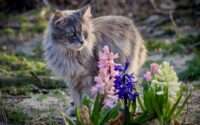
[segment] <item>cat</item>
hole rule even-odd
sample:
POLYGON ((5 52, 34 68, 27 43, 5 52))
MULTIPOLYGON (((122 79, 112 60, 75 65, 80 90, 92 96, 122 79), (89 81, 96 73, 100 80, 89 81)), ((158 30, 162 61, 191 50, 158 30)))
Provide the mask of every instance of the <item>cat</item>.
POLYGON ((71 10, 57 11, 51 16, 44 38, 43 44, 44 48, 44 56, 48 66, 56 74, 64 79, 69 85, 71 92, 72 97, 75 105, 80 105, 82 97, 85 95, 90 95, 90 90, 94 82, 94 76, 96 76, 98 72, 97 64, 98 60, 98 52, 102 50, 105 45, 109 46, 112 52, 119 54, 119 58, 115 61, 118 63, 124 64, 128 58, 130 62, 128 72, 137 74, 139 70, 145 61, 147 52, 145 47, 144 42, 142 37, 135 26, 132 20, 126 17, 120 16, 103 16, 94 18, 91 13, 91 6, 87 6, 77 10, 71 10))

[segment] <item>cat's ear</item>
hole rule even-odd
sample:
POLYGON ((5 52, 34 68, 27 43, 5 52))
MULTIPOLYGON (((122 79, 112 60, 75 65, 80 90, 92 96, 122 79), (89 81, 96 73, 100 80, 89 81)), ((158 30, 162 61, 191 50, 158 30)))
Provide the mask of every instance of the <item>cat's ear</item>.
POLYGON ((81 11, 82 18, 85 20, 92 18, 91 6, 89 5, 86 6, 82 8, 81 8, 80 12, 81 11))
POLYGON ((63 15, 62 11, 58 10, 56 10, 53 16, 53 20, 54 24, 55 24, 61 20, 59 19, 63 19, 62 18, 64 14, 63 15))
POLYGON ((54 14, 54 18, 58 18, 57 19, 63 16, 63 15, 62 11, 58 10, 56 10, 54 14))

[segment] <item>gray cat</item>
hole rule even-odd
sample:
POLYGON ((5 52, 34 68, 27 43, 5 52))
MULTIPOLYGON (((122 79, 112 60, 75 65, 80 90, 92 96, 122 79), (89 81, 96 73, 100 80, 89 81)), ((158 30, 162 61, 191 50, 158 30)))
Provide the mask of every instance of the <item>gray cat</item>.
POLYGON ((94 18, 92 17, 91 10, 90 6, 88 6, 77 10, 56 11, 51 18, 45 35, 43 44, 45 53, 45 58, 47 62, 49 68, 53 70, 57 75, 63 77, 69 84, 72 96, 74 101, 76 105, 80 104, 81 97, 85 94, 90 95, 90 91, 91 87, 94 83, 93 77, 98 73, 97 65, 98 57, 98 52, 101 51, 103 46, 108 45, 112 52, 119 54, 119 58, 115 62, 124 64, 127 59, 130 61, 130 65, 128 71, 129 72, 137 74, 139 69, 143 64, 145 60, 146 56, 146 51, 142 37, 133 23, 133 21, 125 17, 121 16, 105 16, 94 18))

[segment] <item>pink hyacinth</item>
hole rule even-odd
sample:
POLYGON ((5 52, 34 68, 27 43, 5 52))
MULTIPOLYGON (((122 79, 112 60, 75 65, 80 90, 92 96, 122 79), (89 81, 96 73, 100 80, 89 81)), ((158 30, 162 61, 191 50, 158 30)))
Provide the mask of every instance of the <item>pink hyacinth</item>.
POLYGON ((104 95, 104 105, 108 107, 112 107, 117 100, 117 98, 114 91, 114 77, 118 72, 114 70, 114 66, 117 64, 113 61, 117 58, 118 58, 118 54, 115 54, 110 51, 108 47, 109 46, 104 46, 103 51, 99 52, 99 57, 98 66, 99 70, 98 74, 94 79, 96 83, 92 88, 91 91, 93 95, 97 95, 98 93, 104 95))
POLYGON ((150 67, 151 73, 153 74, 157 74, 159 71, 159 65, 155 63, 152 63, 150 67))
POLYGON ((144 78, 146 81, 150 81, 152 78, 152 73, 149 71, 148 71, 144 74, 144 78))

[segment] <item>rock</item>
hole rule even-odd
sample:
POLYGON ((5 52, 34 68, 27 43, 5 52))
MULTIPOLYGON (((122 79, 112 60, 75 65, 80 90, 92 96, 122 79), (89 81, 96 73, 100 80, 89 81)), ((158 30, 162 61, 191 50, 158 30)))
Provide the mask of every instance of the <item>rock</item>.
POLYGON ((52 114, 50 115, 54 114, 55 116, 59 114, 61 110, 62 111, 65 112, 65 111, 70 104, 69 105, 70 101, 71 98, 60 90, 57 92, 53 92, 51 91, 50 93, 43 95, 45 94, 35 94, 31 96, 31 98, 24 99, 24 100, 16 104, 16 106, 23 110, 28 116, 32 118, 36 118, 41 115, 45 115, 52 114))
POLYGON ((176 5, 174 1, 170 0, 166 0, 162 2, 161 1, 160 7, 162 10, 167 11, 173 11, 176 7, 176 5))
POLYGON ((145 24, 149 24, 149 25, 159 20, 160 18, 161 17, 157 15, 153 15, 149 17, 144 21, 145 24))
POLYGON ((153 38, 154 37, 161 37, 165 36, 165 31, 161 30, 157 30, 155 31, 151 34, 153 38))

